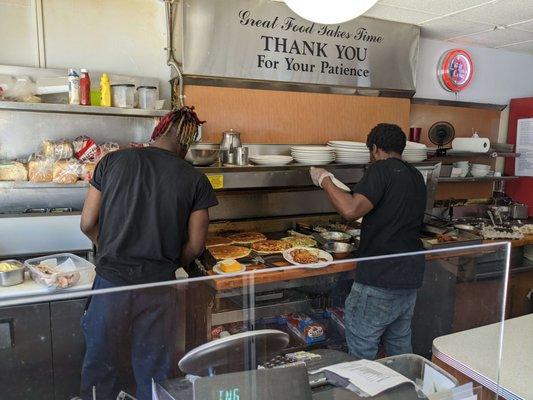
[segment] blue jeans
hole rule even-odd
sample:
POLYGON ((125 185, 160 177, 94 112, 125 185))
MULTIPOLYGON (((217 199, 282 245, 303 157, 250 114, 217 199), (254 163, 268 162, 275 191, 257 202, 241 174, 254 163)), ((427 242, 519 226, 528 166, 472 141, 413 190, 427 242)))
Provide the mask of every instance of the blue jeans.
MULTIPOLYGON (((82 369, 81 396, 84 400, 92 399, 92 387, 96 386, 96 399, 101 400, 115 400, 120 391, 125 388, 120 387, 121 366, 120 361, 123 357, 124 348, 123 343, 128 335, 131 339, 131 353, 130 357, 137 388, 136 398, 140 400, 151 400, 151 380, 161 381, 169 378, 175 361, 176 329, 176 294, 173 287, 159 287, 96 295, 90 298, 87 309, 82 318, 81 324, 85 335, 86 351, 82 369)), ((111 288, 118 286, 96 275, 93 289, 111 288)))
POLYGON ((350 354, 360 358, 375 360, 380 342, 383 339, 387 356, 410 353, 412 352, 411 337, 411 321, 414 311, 417 293, 417 289, 386 289, 354 283, 345 303, 345 318, 346 338, 350 354))

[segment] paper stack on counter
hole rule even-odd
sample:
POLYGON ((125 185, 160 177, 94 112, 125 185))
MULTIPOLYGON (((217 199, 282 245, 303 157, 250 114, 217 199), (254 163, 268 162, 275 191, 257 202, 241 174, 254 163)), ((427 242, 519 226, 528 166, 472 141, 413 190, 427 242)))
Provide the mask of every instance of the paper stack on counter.
POLYGON ((405 383, 409 383, 414 385, 414 382, 393 370, 377 362, 366 360, 360 360, 358 361, 341 363, 321 369, 330 383, 335 385, 344 387, 363 397, 375 396, 387 390, 398 386, 405 383))
POLYGON ((468 383, 468 384, 442 391, 431 394, 427 394, 428 400, 477 400, 478 398, 477 393, 476 395, 472 383, 468 383))

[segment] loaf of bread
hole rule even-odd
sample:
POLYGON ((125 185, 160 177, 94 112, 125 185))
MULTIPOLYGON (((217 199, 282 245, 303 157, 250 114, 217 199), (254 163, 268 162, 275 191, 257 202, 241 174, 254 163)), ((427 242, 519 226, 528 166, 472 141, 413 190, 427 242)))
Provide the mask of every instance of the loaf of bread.
POLYGON ((40 183, 51 182, 53 177, 53 160, 45 158, 36 158, 28 162, 28 174, 30 182, 36 183, 40 183))
POLYGON ((79 174, 80 166, 77 160, 72 159, 70 160, 60 160, 56 161, 53 165, 53 182, 61 184, 72 184, 77 182, 79 174))
POLYGON ((19 162, 14 161, 12 162, 4 163, 0 163, 0 181, 28 181, 28 171, 25 165, 19 162))
POLYGON ((93 163, 90 162, 86 163, 82 163, 80 169, 80 173, 79 178, 85 181, 89 181, 93 178, 95 167, 96 169, 96 163, 93 163))
POLYGON ((55 160, 66 159, 72 158, 74 153, 72 145, 69 141, 65 140, 54 141, 46 140, 42 144, 41 151, 42 155, 46 158, 51 158, 55 160))

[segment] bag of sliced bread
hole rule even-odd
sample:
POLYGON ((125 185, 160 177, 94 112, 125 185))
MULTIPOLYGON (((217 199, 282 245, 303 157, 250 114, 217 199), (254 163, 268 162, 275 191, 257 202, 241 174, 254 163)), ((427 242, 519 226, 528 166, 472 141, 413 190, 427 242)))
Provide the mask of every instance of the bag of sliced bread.
POLYGON ((28 171, 26 165, 20 162, 14 161, 8 162, 0 162, 0 181, 28 181, 28 171))
POLYGON ((53 176, 53 171, 54 159, 46 158, 42 156, 32 156, 28 164, 28 173, 29 181, 35 183, 41 183, 52 182, 53 176))
POLYGON ((69 159, 73 157, 74 153, 73 147, 71 143, 66 140, 62 140, 56 141, 44 140, 41 146, 41 154, 46 158, 50 158, 56 160, 69 159))
POLYGON ((75 159, 71 159, 67 160, 59 160, 54 162, 53 167, 53 182, 61 184, 73 184, 77 182, 80 172, 80 166, 79 162, 75 159))

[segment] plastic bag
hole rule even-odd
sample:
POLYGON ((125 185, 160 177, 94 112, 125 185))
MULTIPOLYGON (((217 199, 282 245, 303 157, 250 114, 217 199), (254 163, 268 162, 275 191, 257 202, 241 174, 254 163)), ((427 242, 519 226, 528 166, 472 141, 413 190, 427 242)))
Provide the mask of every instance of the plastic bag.
POLYGON ((5 100, 19 101, 34 102, 39 102, 41 101, 39 97, 35 96, 36 92, 36 86, 29 76, 21 76, 17 77, 16 82, 12 86, 7 88, 4 93, 5 100))
POLYGON ((120 150, 120 147, 118 143, 114 142, 107 142, 101 145, 100 146, 101 151, 100 154, 100 158, 104 157, 108 153, 120 150))
POLYGON ((56 161, 53 165, 53 182, 61 184, 73 184, 77 182, 80 172, 80 165, 78 161, 74 159, 68 160, 60 160, 56 161))
POLYGON ((75 157, 79 160, 83 162, 93 162, 97 160, 99 156, 100 152, 100 148, 93 139, 87 136, 83 135, 76 138, 72 143, 75 157))
POLYGON ((28 171, 26 165, 22 163, 15 161, 10 162, 0 162, 0 181, 28 181, 28 171))
POLYGON ((41 147, 41 152, 44 157, 54 159, 54 160, 69 159, 73 157, 74 153, 72 145, 69 141, 65 140, 54 141, 44 140, 41 147))
POLYGON ((85 162, 87 163, 82 163, 80 167, 80 171, 79 178, 85 181, 91 181, 93 177, 95 168, 97 164, 93 162, 85 162))
POLYGON ((52 182, 53 176, 53 170, 54 160, 40 156, 33 156, 28 163, 28 176, 30 182, 37 183, 52 182))

